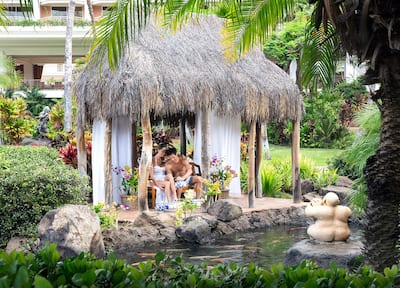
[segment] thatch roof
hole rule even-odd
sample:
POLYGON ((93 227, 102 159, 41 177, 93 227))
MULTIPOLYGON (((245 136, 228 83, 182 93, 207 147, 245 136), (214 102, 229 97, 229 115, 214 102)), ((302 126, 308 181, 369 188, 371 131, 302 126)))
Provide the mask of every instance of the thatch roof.
POLYGON ((88 65, 75 82, 75 94, 78 100, 79 112, 78 125, 83 125, 83 116, 89 120, 96 118, 109 119, 115 116, 129 115, 135 121, 140 120, 141 116, 150 113, 163 117, 194 112, 201 108, 210 107, 219 114, 234 115, 241 114, 244 121, 296 120, 301 116, 302 101, 298 87, 286 73, 266 58, 260 50, 254 51, 235 62, 231 62, 223 55, 221 27, 222 29, 222 20, 213 16, 205 16, 198 21, 184 25, 182 29, 175 33, 170 33, 149 24, 129 47, 118 68, 111 72, 106 63, 101 66, 102 72, 100 77, 100 64, 88 65))

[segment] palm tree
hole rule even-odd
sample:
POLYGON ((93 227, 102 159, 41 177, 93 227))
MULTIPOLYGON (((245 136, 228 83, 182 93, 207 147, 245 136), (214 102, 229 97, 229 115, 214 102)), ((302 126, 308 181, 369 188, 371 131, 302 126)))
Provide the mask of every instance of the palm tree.
MULTIPOLYGON (((398 262, 397 244, 400 233, 399 218, 400 194, 398 190, 400 186, 400 53, 400 23, 397 16, 400 11, 400 2, 394 0, 358 1, 332 0, 310 0, 315 5, 314 16, 314 26, 318 32, 321 28, 331 27, 334 34, 326 34, 328 40, 337 36, 344 50, 366 62, 370 67, 365 77, 367 84, 380 83, 381 87, 372 97, 381 110, 382 118, 380 142, 376 154, 368 159, 365 171, 368 188, 368 202, 366 214, 367 224, 365 231, 365 254, 368 263, 381 270, 398 262)), ((244 53, 253 46, 261 44, 266 38, 269 31, 275 28, 277 23, 290 16, 295 0, 282 0, 270 1, 266 0, 242 1, 227 0, 222 3, 227 6, 226 11, 228 39, 233 43, 232 54, 244 53)), ((150 13, 150 1, 142 0, 124 0, 117 3, 106 17, 100 22, 96 32, 98 37, 94 44, 97 49, 96 54, 103 58, 107 54, 110 65, 115 67, 132 35, 136 33, 145 22, 150 13)), ((206 1, 198 0, 181 1, 175 0, 167 0, 164 13, 170 23, 177 24, 191 16, 191 12, 200 10, 207 5, 206 1)), ((326 59, 315 59, 328 65, 320 73, 322 79, 329 79, 326 73, 331 73, 328 63, 333 63, 332 51, 327 49, 326 59)))
POLYGON ((381 122, 380 141, 376 153, 367 160, 365 171, 368 199, 366 212, 365 241, 365 253, 367 262, 379 270, 397 263, 399 256, 397 247, 400 231, 400 218, 399 214, 400 196, 398 189, 400 182, 400 68, 400 25, 398 21, 398 15, 400 11, 400 2, 392 0, 361 1, 326 1, 314 0, 316 6, 314 19, 317 27, 328 22, 332 23, 342 46, 348 53, 358 56, 360 60, 368 64, 369 68, 364 78, 366 84, 381 84, 379 89, 372 98, 379 108, 381 113, 381 122))

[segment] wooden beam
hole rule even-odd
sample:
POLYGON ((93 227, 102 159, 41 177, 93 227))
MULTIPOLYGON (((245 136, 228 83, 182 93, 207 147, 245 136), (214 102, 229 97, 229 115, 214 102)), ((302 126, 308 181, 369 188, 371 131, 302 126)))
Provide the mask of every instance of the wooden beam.
POLYGON ((248 156, 249 160, 248 167, 248 194, 249 208, 254 208, 255 196, 255 142, 256 126, 256 122, 252 121, 250 125, 249 137, 248 150, 248 156))
POLYGON ((292 144, 292 179, 293 199, 294 203, 300 203, 302 200, 301 186, 300 171, 300 122, 299 120, 297 121, 293 121, 292 144))
POLYGON ((186 127, 186 122, 185 118, 182 117, 180 120, 180 154, 184 156, 186 156, 187 152, 186 145, 186 132, 185 125, 186 127))
POLYGON ((261 175, 260 175, 262 156, 263 151, 262 134, 262 125, 258 122, 256 125, 256 139, 255 144, 256 142, 255 155, 255 192, 257 198, 261 198, 263 196, 262 194, 261 175))
POLYGON ((152 159, 152 136, 150 116, 148 115, 143 115, 141 121, 143 137, 142 151, 139 163, 139 177, 138 190, 139 212, 143 212, 148 210, 148 186, 147 188, 148 183, 149 175, 152 159))
POLYGON ((104 172, 105 178, 105 203, 111 205, 113 201, 112 180, 112 121, 111 119, 106 121, 105 132, 105 143, 104 154, 105 160, 104 164, 105 174, 104 172))

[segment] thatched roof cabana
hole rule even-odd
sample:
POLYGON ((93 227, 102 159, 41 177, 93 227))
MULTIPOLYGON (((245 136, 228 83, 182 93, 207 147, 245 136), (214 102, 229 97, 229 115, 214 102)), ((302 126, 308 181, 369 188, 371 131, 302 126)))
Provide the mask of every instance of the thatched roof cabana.
POLYGON ((224 55, 221 30, 224 21, 214 16, 202 16, 198 22, 194 20, 175 33, 171 33, 163 29, 157 28, 154 23, 148 25, 128 48, 124 57, 120 60, 118 68, 114 71, 109 70, 106 60, 101 66, 98 62, 88 64, 75 82, 75 93, 78 103, 77 130, 82 131, 86 123, 96 119, 110 120, 119 116, 128 116, 134 122, 142 120, 151 114, 167 118, 172 115, 183 115, 210 108, 219 115, 225 116, 241 114, 242 121, 249 123, 262 123, 274 120, 281 121, 286 120, 299 121, 302 113, 302 101, 298 87, 286 73, 266 58, 260 50, 253 51, 237 61, 230 61, 224 55))

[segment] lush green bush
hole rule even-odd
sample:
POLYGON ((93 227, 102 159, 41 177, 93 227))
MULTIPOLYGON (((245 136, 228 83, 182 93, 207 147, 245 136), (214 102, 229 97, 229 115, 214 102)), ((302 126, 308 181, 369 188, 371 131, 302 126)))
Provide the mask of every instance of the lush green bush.
POLYGON ((37 225, 40 221, 45 213, 53 209, 68 203, 74 204, 85 203, 82 196, 84 192, 89 193, 89 188, 87 179, 80 176, 78 171, 64 164, 58 157, 57 151, 51 148, 35 146, 0 146, 0 229, 1 233, 0 242, 0 247, 3 247, 10 238, 17 235, 24 236, 29 236, 37 233, 37 225))
MULTIPOLYGON (((283 198, 284 197, 288 197, 288 192, 290 195, 292 188, 292 164, 290 159, 278 160, 277 158, 270 161, 265 161, 261 167, 261 181, 263 194, 266 196, 283 198)), ((315 163, 311 160, 303 157, 300 162, 300 175, 301 179, 308 179, 312 181, 317 189, 328 186, 335 182, 338 176, 334 169, 323 169, 315 166, 315 163)))
POLYGON ((8 143, 15 144, 20 143, 23 137, 29 135, 29 132, 31 129, 30 125, 35 125, 29 121, 29 117, 26 112, 26 104, 23 99, 18 99, 4 98, 0 95, 0 137, 3 139, 4 143, 8 143))
POLYGON ((366 194, 366 189, 367 189, 364 177, 364 170, 367 159, 375 153, 379 143, 381 122, 380 113, 377 106, 372 103, 364 106, 356 115, 355 120, 360 129, 356 138, 352 145, 331 163, 331 166, 337 170, 340 175, 348 176, 356 180, 354 183, 353 188, 355 192, 351 194, 349 199, 351 204, 351 208, 359 214, 366 208, 366 203, 367 199, 366 194))
POLYGON ((54 245, 46 247, 35 255, 31 254, 24 256, 22 252, 13 252, 9 254, 0 251, 0 287, 39 287, 43 288, 52 287, 398 287, 400 283, 400 277, 398 267, 387 268, 381 273, 375 271, 366 265, 353 272, 343 268, 339 268, 333 263, 329 269, 323 269, 308 261, 304 261, 299 265, 285 268, 282 264, 274 265, 267 269, 260 267, 253 263, 244 266, 235 263, 225 264, 219 264, 213 267, 206 264, 195 265, 183 262, 181 258, 171 258, 160 252, 155 256, 155 261, 142 262, 136 267, 127 264, 111 255, 105 260, 99 260, 87 254, 83 253, 76 257, 62 260, 56 250, 54 245))

